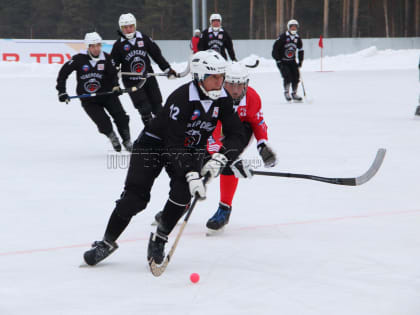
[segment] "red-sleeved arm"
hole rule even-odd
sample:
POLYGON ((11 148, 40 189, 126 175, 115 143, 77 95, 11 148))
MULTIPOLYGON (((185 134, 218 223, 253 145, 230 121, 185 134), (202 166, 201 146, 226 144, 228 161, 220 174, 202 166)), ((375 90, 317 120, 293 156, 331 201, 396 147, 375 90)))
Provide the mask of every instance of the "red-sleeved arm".
POLYGON ((257 139, 257 144, 268 140, 267 130, 267 126, 264 119, 261 107, 261 99, 257 92, 252 88, 248 87, 246 95, 247 101, 246 108, 247 106, 247 115, 245 119, 246 122, 250 123, 251 126, 256 139, 257 139))

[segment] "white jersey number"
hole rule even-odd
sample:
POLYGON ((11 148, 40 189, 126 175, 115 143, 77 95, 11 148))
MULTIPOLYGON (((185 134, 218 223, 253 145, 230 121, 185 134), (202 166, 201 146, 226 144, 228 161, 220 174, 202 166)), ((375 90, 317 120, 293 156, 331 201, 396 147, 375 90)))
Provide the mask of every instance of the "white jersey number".
POLYGON ((179 107, 178 107, 173 104, 170 107, 170 113, 169 115, 172 120, 177 120, 177 117, 180 111, 179 107))

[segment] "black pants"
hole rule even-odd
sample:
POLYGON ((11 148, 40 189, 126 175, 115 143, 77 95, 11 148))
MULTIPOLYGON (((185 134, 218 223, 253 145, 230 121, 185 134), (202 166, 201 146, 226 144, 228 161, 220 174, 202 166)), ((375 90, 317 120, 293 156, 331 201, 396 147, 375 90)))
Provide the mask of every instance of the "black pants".
POLYGON ((283 78, 284 87, 288 92, 291 83, 292 86, 292 90, 296 93, 300 77, 299 68, 296 62, 292 61, 293 62, 281 62, 279 65, 277 62, 277 65, 283 78))
POLYGON ((109 241, 116 241, 129 223, 132 217, 145 209, 150 199, 150 194, 154 181, 159 175, 163 168, 165 168, 170 178, 170 185, 169 198, 164 208, 161 220, 164 223, 159 227, 162 233, 168 235, 172 230, 183 214, 186 206, 190 203, 191 197, 188 184, 183 173, 178 175, 173 166, 174 161, 167 157, 171 154, 164 150, 161 141, 142 133, 134 144, 133 151, 131 156, 129 170, 126 178, 124 190, 120 198, 117 202, 109 221, 105 234, 105 239, 109 241))
POLYGON ((111 115, 117 127, 118 131, 124 141, 125 140, 130 139, 129 128, 129 117, 124 110, 120 101, 118 97, 114 95, 109 96, 95 97, 91 99, 87 100, 82 100, 82 106, 88 115, 96 125, 100 133, 108 135, 113 131, 111 120, 106 111, 111 115))
MULTIPOLYGON (((135 108, 138 110, 142 117, 150 115, 151 112, 156 116, 160 112, 162 108, 162 96, 159 87, 158 83, 155 77, 149 77, 141 89, 133 93, 129 94, 135 108)), ((139 83, 134 81, 133 82, 129 82, 125 82, 124 85, 128 88, 134 86, 139 83)))

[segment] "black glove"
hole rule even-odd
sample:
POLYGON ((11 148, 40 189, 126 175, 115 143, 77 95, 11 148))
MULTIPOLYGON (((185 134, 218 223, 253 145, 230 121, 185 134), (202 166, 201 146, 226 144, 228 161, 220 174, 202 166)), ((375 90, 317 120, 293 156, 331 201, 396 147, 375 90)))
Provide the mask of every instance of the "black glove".
POLYGON ((236 161, 230 165, 230 167, 235 177, 240 178, 247 178, 249 179, 253 177, 253 173, 252 172, 253 170, 250 163, 247 163, 247 161, 243 161, 242 159, 236 161))
POLYGON ((302 63, 304 62, 300 61, 299 60, 298 67, 301 68, 302 67, 302 63))
POLYGON ((121 86, 116 86, 112 88, 113 95, 114 94, 116 94, 118 96, 122 95, 123 93, 120 87, 121 86))
POLYGON ((264 166, 267 167, 272 167, 276 165, 277 161, 276 155, 274 151, 265 143, 264 142, 257 145, 257 147, 258 151, 264 163, 264 166))
POLYGON ((173 79, 177 78, 178 75, 176 71, 175 72, 172 68, 168 68, 170 69, 164 72, 168 74, 167 75, 168 79, 173 79))
POLYGON ((60 102, 66 102, 67 105, 69 103, 70 99, 67 93, 63 92, 65 93, 60 93, 58 96, 60 102))

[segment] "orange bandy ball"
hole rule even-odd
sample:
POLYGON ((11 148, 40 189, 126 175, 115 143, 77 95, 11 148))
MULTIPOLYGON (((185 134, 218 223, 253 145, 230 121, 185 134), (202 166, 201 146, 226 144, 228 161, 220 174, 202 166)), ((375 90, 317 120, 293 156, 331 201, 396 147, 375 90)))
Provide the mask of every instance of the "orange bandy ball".
POLYGON ((191 282, 196 283, 198 282, 200 278, 199 274, 195 273, 192 273, 190 276, 190 278, 191 282))

